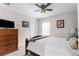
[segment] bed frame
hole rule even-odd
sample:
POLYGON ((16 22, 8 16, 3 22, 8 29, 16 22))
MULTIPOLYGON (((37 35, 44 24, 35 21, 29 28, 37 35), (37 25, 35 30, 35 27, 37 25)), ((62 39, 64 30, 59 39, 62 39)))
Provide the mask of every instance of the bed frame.
POLYGON ((29 42, 28 38, 26 38, 25 43, 25 55, 28 55, 28 52, 32 54, 34 56, 41 56, 39 54, 35 53, 34 52, 27 49, 29 42))

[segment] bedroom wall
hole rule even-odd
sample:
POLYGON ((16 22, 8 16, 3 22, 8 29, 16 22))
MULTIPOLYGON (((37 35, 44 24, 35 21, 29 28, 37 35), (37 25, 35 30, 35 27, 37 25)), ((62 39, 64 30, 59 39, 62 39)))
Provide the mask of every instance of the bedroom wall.
POLYGON ((30 34, 32 36, 32 35, 35 35, 36 34, 35 31, 37 30, 35 28, 33 28, 37 22, 35 21, 36 19, 27 16, 27 15, 24 15, 16 12, 17 12, 13 11, 12 10, 8 9, 7 8, 3 7, 0 6, 0 19, 10 20, 10 21, 14 21, 15 22, 15 28, 18 29, 18 42, 19 44, 18 44, 19 47, 24 46, 25 45, 25 39, 26 39, 26 36, 28 38, 30 37, 30 34), (22 20, 24 20, 24 21, 29 21, 29 28, 24 28, 24 27, 22 27, 22 20), (36 23, 33 25, 33 23, 36 23), (31 32, 30 32, 31 29, 31 32), (33 22, 33 23, 32 22, 33 22), (32 24, 31 23, 32 23, 32 24), (32 25, 33 25, 33 26, 32 25), (33 30, 32 30, 33 29, 33 30))
POLYGON ((36 35, 38 35, 38 20, 36 19, 30 19, 30 28, 29 33, 30 31, 30 37, 32 37, 36 35))
MULTIPOLYGON (((79 54, 79 15, 78 17, 78 56, 79 54)), ((79 3, 78 5, 78 16, 79 14, 79 3)))
POLYGON ((67 37, 68 35, 68 34, 72 28, 77 27, 77 11, 73 11, 71 12, 70 12, 62 14, 57 15, 50 17, 42 19, 39 20, 39 33, 40 35, 42 31, 41 24, 42 22, 49 21, 51 25, 50 35, 52 36, 59 37, 67 37), (57 28, 57 22, 56 24, 57 20, 62 20, 60 19, 64 19, 64 28, 57 28))

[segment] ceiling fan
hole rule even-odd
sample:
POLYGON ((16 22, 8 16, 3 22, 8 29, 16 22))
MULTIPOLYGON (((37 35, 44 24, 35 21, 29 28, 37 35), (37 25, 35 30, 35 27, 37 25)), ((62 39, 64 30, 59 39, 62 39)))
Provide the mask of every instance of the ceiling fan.
POLYGON ((36 3, 35 4, 36 6, 42 9, 40 10, 35 10, 35 12, 41 11, 41 13, 45 12, 44 13, 47 11, 53 11, 53 9, 49 9, 46 7, 48 7, 52 4, 50 3, 45 3, 47 4, 44 3, 40 4, 40 5, 36 3))

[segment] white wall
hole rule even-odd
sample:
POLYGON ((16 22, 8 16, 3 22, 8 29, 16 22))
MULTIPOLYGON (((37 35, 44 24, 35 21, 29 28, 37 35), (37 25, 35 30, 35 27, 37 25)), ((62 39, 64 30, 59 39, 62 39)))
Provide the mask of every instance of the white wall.
POLYGON ((39 33, 40 35, 42 31, 41 27, 41 23, 46 21, 50 21, 51 25, 51 31, 50 32, 51 36, 60 37, 67 37, 68 35, 68 34, 72 28, 77 27, 77 11, 73 11, 71 12, 66 13, 58 15, 57 15, 50 17, 42 19, 39 20, 39 33), (63 18, 64 22, 64 28, 57 28, 57 22, 56 24, 57 20, 62 20, 63 18))
POLYGON ((38 20, 36 19, 30 19, 30 37, 32 37, 36 35, 38 35, 38 20))
POLYGON ((78 56, 79 54, 79 3, 78 6, 78 23, 77 21, 78 25, 78 56))
POLYGON ((29 16, 24 15, 0 6, 0 19, 5 19, 6 20, 14 21, 15 22, 15 28, 18 29, 18 42, 19 44, 18 45, 20 47, 20 46, 23 46, 25 43, 26 36, 28 38, 30 37, 30 35, 32 36, 32 35, 35 35, 36 33, 35 31, 37 30, 35 29, 37 26, 36 24, 37 24, 37 22, 36 19, 28 17, 29 16), (24 28, 24 27, 22 27, 22 20, 24 20, 24 21, 29 21, 30 25, 29 25, 29 28, 24 28), (34 22, 32 23, 32 22, 34 22), (35 28, 34 27, 35 27, 35 28), (33 29, 33 30, 32 30, 33 29), (30 32, 31 31, 31 32, 30 32), (31 34, 30 34, 31 33, 31 34))

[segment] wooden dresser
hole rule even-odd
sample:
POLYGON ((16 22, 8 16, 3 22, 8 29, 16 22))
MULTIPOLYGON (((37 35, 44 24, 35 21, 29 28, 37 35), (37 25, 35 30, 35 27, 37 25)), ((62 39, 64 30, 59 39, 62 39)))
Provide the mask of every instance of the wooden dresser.
POLYGON ((12 52, 17 50, 18 48, 18 30, 16 29, 0 29, 0 56, 5 55, 12 52))

